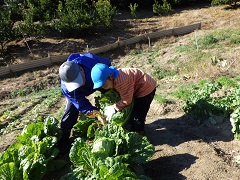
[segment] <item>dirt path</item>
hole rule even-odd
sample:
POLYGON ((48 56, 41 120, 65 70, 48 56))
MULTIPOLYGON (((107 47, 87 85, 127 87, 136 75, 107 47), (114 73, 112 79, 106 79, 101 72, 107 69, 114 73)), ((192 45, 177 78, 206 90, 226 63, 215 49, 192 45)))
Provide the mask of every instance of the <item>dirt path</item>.
POLYGON ((146 174, 154 180, 169 179, 197 179, 201 180, 210 179, 214 180, 217 179, 228 179, 235 180, 239 179, 240 170, 238 165, 234 162, 234 158, 239 155, 240 141, 233 140, 233 136, 231 132, 231 126, 229 120, 226 120, 221 124, 214 126, 207 121, 200 125, 195 124, 188 120, 191 118, 179 112, 172 112, 163 116, 155 117, 149 117, 146 126, 147 135, 151 143, 153 143, 156 151, 154 155, 153 160, 144 166, 146 174))

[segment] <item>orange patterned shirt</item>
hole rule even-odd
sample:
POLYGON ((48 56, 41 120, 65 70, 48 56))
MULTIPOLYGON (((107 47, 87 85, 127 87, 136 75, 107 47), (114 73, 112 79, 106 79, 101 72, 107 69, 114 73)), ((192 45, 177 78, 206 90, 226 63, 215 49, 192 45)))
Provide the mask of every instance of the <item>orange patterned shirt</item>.
POLYGON ((135 68, 118 68, 119 72, 118 76, 114 79, 114 89, 120 93, 121 99, 120 101, 115 104, 115 108, 119 111, 120 111, 125 107, 131 104, 133 98, 135 97, 140 98, 138 97, 143 97, 151 93, 156 87, 156 82, 151 76, 139 69, 135 68))

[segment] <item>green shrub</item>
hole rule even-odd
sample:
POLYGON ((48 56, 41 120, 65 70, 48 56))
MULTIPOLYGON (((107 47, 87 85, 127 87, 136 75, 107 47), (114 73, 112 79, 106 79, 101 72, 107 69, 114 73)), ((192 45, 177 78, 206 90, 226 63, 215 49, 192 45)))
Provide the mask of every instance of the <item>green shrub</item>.
POLYGON ((166 1, 168 0, 161 0, 163 1, 163 5, 159 4, 157 0, 154 0, 153 8, 153 12, 159 15, 163 15, 162 14, 167 12, 171 12, 172 10, 171 4, 166 1))
POLYGON ((27 0, 26 3, 26 7, 28 8, 24 9, 28 12, 27 14, 31 15, 34 22, 35 21, 39 21, 43 22, 51 20, 54 16, 55 14, 55 10, 57 6, 57 4, 52 0, 27 0))
POLYGON ((130 7, 132 17, 135 19, 137 18, 137 14, 136 10, 138 6, 138 4, 134 3, 134 5, 131 3, 130 2, 129 9, 130 7))
POLYGON ((24 2, 19 2, 19 0, 8 0, 8 2, 5 1, 6 5, 7 3, 8 9, 11 15, 10 16, 10 17, 12 21, 16 21, 23 20, 23 15, 24 5, 25 7, 24 2))
POLYGON ((87 4, 86 0, 66 0, 65 5, 61 2, 59 3, 57 12, 58 16, 58 20, 53 21, 53 28, 57 30, 59 32, 68 36, 79 36, 79 33, 85 29, 92 27, 96 24, 95 12, 94 11, 92 7, 87 4))
POLYGON ((99 15, 100 19, 100 21, 104 23, 107 27, 110 27, 114 16, 115 16, 117 12, 117 8, 111 5, 110 0, 98 0, 95 5, 96 10, 98 15, 99 15))
POLYGON ((15 27, 14 26, 14 22, 10 20, 10 15, 9 11, 5 10, 4 10, 0 12, 0 54, 3 55, 3 52, 4 54, 6 44, 12 40, 15 39, 19 32, 17 28, 15 27))
POLYGON ((239 2, 239 0, 212 0, 211 4, 214 5, 221 5, 225 4, 232 5, 235 7, 237 6, 237 2, 239 2))
POLYGON ((45 24, 46 23, 37 22, 39 23, 34 23, 33 18, 33 14, 31 13, 34 13, 30 11, 27 13, 28 12, 24 13, 23 19, 24 17, 24 21, 19 22, 19 28, 20 32, 24 35, 25 34, 32 36, 37 36, 47 34, 45 33, 49 32, 49 30, 45 24))

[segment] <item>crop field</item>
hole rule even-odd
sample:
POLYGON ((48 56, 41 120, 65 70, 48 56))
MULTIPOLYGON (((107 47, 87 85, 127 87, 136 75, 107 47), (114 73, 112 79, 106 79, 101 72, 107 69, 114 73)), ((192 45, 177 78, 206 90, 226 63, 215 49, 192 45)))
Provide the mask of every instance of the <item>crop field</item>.
MULTIPOLYGON (((187 35, 175 37, 168 37, 147 42, 139 43, 100 54, 104 57, 110 57, 115 67, 134 67, 142 69, 156 79, 158 84, 156 94, 148 114, 145 128, 146 136, 142 137, 115 126, 100 127, 92 120, 87 120, 91 127, 88 131, 81 129, 73 135, 73 145, 69 156, 58 157, 58 149, 56 145, 60 134, 58 126, 64 109, 65 101, 60 88, 58 74, 59 63, 47 68, 41 68, 0 79, 0 149, 1 155, 0 164, 1 168, 0 177, 6 177, 14 179, 40 179, 47 180, 66 179, 95 176, 104 179, 108 178, 119 179, 129 177, 133 179, 151 179, 155 180, 168 179, 239 179, 240 169, 240 128, 240 82, 239 69, 240 57, 240 9, 229 9, 224 6, 217 7, 201 7, 193 9, 182 9, 170 16, 142 18, 128 28, 137 35, 145 30, 154 31, 159 26, 161 29, 190 24, 194 22, 201 22, 201 29, 187 35), (100 142, 111 148, 100 151, 95 151, 92 142, 100 142), (93 135, 98 127, 100 132, 93 135), (121 142, 116 140, 121 138, 121 142)), ((95 97, 101 94, 97 92, 89 97, 90 102, 95 103, 95 97)), ((42 47, 42 52, 44 53, 46 47, 42 47)), ((66 53, 73 53, 69 49, 66 53)), ((20 55, 17 61, 21 61, 20 55)), ((103 42, 107 40, 103 38, 103 42)), ((59 50, 63 45, 59 46, 59 50)))

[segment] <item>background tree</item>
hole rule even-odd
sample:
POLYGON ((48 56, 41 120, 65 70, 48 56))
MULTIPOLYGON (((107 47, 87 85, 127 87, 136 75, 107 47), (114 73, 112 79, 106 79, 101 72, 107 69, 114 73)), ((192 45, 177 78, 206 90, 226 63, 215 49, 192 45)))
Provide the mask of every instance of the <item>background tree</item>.
POLYGON ((6 9, 4 11, 3 7, 0 12, 0 53, 2 57, 4 56, 5 46, 7 43, 13 40, 17 37, 19 33, 18 34, 18 30, 14 25, 14 23, 10 18, 11 13, 6 9))
POLYGON ((75 36, 79 36, 81 31, 88 28, 93 27, 96 23, 97 21, 94 10, 93 10, 92 6, 87 3, 86 4, 86 0, 66 0, 65 3, 60 2, 58 6, 57 13, 58 16, 56 20, 53 21, 53 27, 59 32, 63 34, 68 36, 71 35, 75 36))

